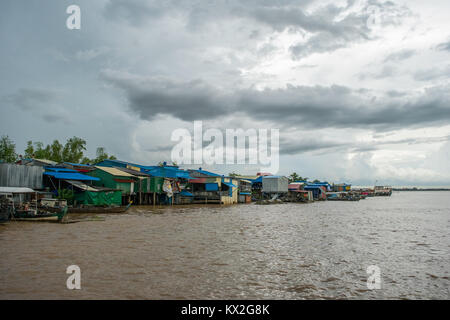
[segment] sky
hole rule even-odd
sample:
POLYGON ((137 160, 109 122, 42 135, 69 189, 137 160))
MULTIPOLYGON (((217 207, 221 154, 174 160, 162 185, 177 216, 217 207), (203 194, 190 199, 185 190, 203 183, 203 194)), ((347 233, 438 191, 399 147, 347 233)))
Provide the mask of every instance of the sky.
MULTIPOLYGON (((303 177, 359 185, 386 184, 400 186, 450 186, 450 2, 446 0, 379 0, 315 1, 263 0, 171 1, 127 0, 68 1, 58 0, 2 0, 0 7, 0 135, 8 135, 16 144, 17 153, 22 154, 28 140, 50 143, 56 138, 63 142, 74 135, 87 140, 88 155, 94 158, 96 147, 101 146, 121 160, 150 165, 170 160, 172 147, 171 134, 181 127, 192 131, 194 121, 202 120, 205 128, 279 129, 280 139, 280 168, 278 174, 288 175, 294 171, 303 177), (81 11, 81 29, 66 28, 67 6, 77 4, 81 11)), ((252 165, 199 165, 224 174, 231 172, 254 175, 260 167, 252 165)))

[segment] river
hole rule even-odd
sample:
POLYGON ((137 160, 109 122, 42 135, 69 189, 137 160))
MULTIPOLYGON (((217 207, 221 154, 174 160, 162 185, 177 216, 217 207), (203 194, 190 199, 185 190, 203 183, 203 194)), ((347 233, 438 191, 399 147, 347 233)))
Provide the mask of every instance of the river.
POLYGON ((102 215, 105 221, 92 221, 69 224, 18 222, 10 222, 0 226, 0 299, 273 299, 450 299, 450 192, 394 192, 391 197, 376 197, 354 202, 318 202, 307 204, 290 203, 271 205, 235 205, 231 206, 203 205, 163 207, 133 207, 126 214, 102 215), (81 272, 81 290, 68 290, 66 268, 70 265, 79 265, 81 272), (379 268, 380 289, 368 290, 367 283, 369 265, 379 268))

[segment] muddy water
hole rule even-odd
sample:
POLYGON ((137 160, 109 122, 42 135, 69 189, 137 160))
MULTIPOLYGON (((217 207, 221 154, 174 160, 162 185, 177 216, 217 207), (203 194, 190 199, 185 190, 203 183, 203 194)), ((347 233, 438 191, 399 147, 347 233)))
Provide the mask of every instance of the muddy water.
POLYGON ((306 204, 211 206, 192 206, 161 208, 134 207, 128 214, 103 216, 106 220, 68 224, 13 222, 0 226, 0 299, 28 298, 185 299, 366 299, 374 298, 395 299, 450 299, 450 192, 399 192, 390 197, 369 198, 358 202, 325 202, 306 204), (66 267, 74 264, 81 268, 81 290, 67 290, 66 285, 66 267), (370 264, 380 267, 381 290, 368 290, 366 269, 370 264))

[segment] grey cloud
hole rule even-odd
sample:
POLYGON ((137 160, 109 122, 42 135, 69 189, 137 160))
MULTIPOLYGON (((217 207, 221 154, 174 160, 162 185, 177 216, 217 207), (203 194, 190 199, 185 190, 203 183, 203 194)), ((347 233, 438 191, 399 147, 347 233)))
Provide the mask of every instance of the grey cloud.
POLYGON ((439 68, 433 68, 422 70, 420 70, 414 73, 414 79, 418 81, 428 81, 441 78, 447 78, 450 73, 450 65, 449 65, 439 68))
POLYGON ((15 93, 4 96, 0 102, 4 103, 7 106, 20 108, 22 110, 37 115, 47 122, 50 123, 57 121, 62 121, 67 124, 70 123, 70 119, 64 109, 58 107, 57 102, 58 94, 50 90, 27 88, 21 88, 15 93))
POLYGON ((305 136, 303 140, 301 136, 295 141, 288 141, 284 139, 281 139, 280 144, 280 153, 284 155, 293 155, 308 152, 333 149, 345 147, 350 145, 348 143, 328 141, 313 138, 305 136))
POLYGON ((293 155, 312 152, 322 154, 340 152, 355 152, 360 153, 376 151, 383 147, 391 145, 399 145, 406 144, 410 145, 415 144, 426 144, 444 142, 450 141, 450 136, 416 138, 399 139, 397 140, 374 140, 370 142, 361 143, 359 142, 344 142, 332 141, 320 138, 312 138, 307 136, 303 137, 301 136, 294 141, 281 138, 280 141, 280 153, 284 155, 293 155))
POLYGON ((364 80, 368 78, 378 79, 382 79, 391 77, 396 75, 397 73, 397 68, 393 66, 389 65, 385 65, 380 69, 375 72, 364 72, 359 74, 358 76, 360 80, 364 80))
POLYGON ((109 0, 104 9, 104 16, 109 19, 117 20, 118 19, 123 20, 136 27, 140 26, 146 22, 160 18, 170 10, 170 1, 136 0, 109 0))
POLYGON ((261 91, 253 89, 236 89, 230 92, 223 92, 198 80, 185 83, 179 83, 167 80, 137 79, 117 74, 105 74, 104 79, 124 90, 129 107, 143 119, 152 120, 157 115, 164 114, 188 121, 204 119, 218 119, 226 115, 243 114, 260 121, 271 121, 278 126, 301 126, 305 128, 350 128, 354 127, 371 128, 382 131, 411 126, 436 123, 448 123, 450 119, 450 96, 446 87, 435 87, 427 89, 418 99, 405 97, 401 103, 385 94, 377 96, 366 90, 354 90, 347 87, 334 85, 329 87, 317 86, 295 86, 289 85, 284 89, 266 89, 261 91))
POLYGON ((120 75, 108 72, 104 72, 102 76, 104 79, 120 88, 124 89, 129 107, 134 111, 138 113, 141 118, 150 120, 159 115, 172 115, 177 118, 189 121, 197 119, 210 119, 215 118, 219 115, 228 113, 228 108, 231 102, 230 96, 223 95, 216 89, 206 85, 200 81, 192 81, 184 83, 175 82, 171 80, 160 78, 139 79, 135 78, 124 78, 120 75))
MULTIPOLYGON (((262 1, 254 0, 248 1, 226 0, 204 3, 206 2, 178 1, 110 0, 105 7, 104 14, 107 18, 124 20, 134 26, 140 26, 166 16, 182 21, 188 30, 197 31, 209 24, 228 24, 232 21, 243 20, 252 20, 245 24, 257 23, 261 28, 266 27, 278 32, 288 29, 302 34, 311 33, 305 41, 292 46, 291 51, 294 58, 301 58, 315 52, 328 52, 351 45, 352 43, 369 40, 371 31, 367 22, 372 15, 371 8, 377 7, 383 25, 396 24, 405 16, 410 14, 409 10, 388 1, 384 2, 377 0, 357 2, 349 0, 344 6, 337 6, 333 4, 314 6, 312 10, 308 10, 311 3, 319 3, 313 0, 303 1, 262 1)), ((250 39, 265 34, 260 30, 254 29, 249 34, 250 39)))
POLYGON ((20 88, 17 93, 8 95, 4 97, 4 101, 9 104, 16 106, 24 110, 30 110, 38 108, 43 105, 51 102, 55 99, 55 95, 53 92, 46 90, 36 89, 20 88))
POLYGON ((403 60, 405 60, 415 55, 416 53, 416 51, 411 49, 406 49, 399 51, 389 54, 384 60, 384 62, 397 62, 403 60))
POLYGON ((450 51, 450 41, 446 41, 448 42, 441 43, 436 46, 437 51, 438 50, 445 51, 450 51))

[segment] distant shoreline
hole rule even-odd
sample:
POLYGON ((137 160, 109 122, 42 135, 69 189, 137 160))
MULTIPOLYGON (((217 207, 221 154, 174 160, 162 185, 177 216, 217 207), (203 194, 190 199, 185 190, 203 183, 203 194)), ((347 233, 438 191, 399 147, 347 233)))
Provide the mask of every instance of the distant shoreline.
POLYGON ((410 188, 392 188, 393 191, 450 191, 450 188, 419 188, 414 187, 410 188))

